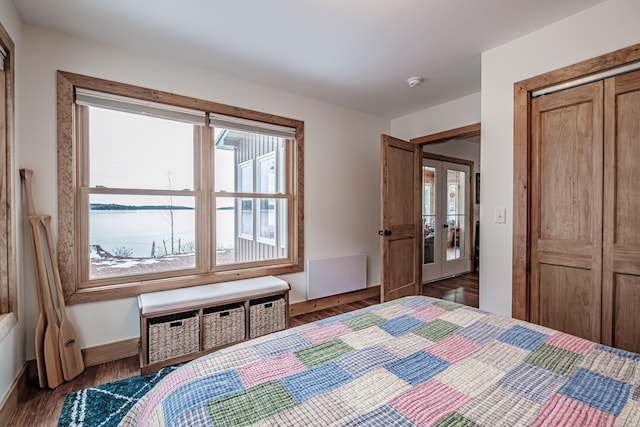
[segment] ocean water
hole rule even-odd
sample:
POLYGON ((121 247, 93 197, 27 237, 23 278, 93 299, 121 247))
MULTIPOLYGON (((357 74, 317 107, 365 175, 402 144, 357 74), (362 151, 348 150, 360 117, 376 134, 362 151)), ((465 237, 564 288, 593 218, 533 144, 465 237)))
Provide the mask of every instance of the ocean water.
MULTIPOLYGON (((167 251, 171 252, 171 225, 170 214, 168 210, 91 210, 90 215, 90 245, 99 245, 108 252, 113 253, 123 247, 130 251, 132 257, 150 257, 153 243, 155 240, 156 248, 163 247, 163 239, 166 243, 167 251)), ((195 242, 196 238, 195 227, 195 212, 191 210, 174 210, 174 247, 177 252, 178 238, 183 246, 187 242, 195 242)), ((217 246, 225 248, 233 248, 234 241, 235 219, 234 210, 216 210, 217 220, 217 246)))

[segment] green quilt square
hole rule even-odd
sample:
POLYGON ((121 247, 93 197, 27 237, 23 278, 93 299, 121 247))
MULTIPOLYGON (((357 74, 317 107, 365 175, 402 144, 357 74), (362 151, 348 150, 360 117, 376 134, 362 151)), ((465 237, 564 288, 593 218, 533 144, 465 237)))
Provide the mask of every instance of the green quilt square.
POLYGON ((210 403, 208 407, 213 425, 219 426, 226 425, 242 425, 251 424, 287 409, 294 407, 296 403, 295 399, 293 398, 279 381, 270 381, 249 389, 245 392, 234 394, 210 403))
POLYGON ((436 319, 419 327, 412 332, 434 342, 440 341, 456 333, 461 327, 450 322, 439 319, 436 319))
POLYGON ((478 424, 470 420, 462 415, 457 413, 453 413, 443 418, 437 423, 436 423, 434 427, 480 427, 478 424))
POLYGON ((434 305, 444 309, 448 311, 453 311, 461 308, 465 306, 463 305, 455 302, 443 300, 435 302, 432 304, 434 305))
POLYGON ((329 341, 306 348, 294 352, 294 354, 306 367, 311 368, 316 367, 336 359, 347 353, 354 351, 354 349, 339 339, 335 339, 330 341, 329 341))
POLYGON ((524 361, 530 364, 556 373, 567 377, 571 376, 584 359, 584 356, 549 344, 543 344, 536 348, 524 361))
POLYGON ((371 313, 366 313, 354 316, 341 322, 355 331, 365 329, 369 327, 377 325, 385 321, 386 319, 378 315, 371 313))

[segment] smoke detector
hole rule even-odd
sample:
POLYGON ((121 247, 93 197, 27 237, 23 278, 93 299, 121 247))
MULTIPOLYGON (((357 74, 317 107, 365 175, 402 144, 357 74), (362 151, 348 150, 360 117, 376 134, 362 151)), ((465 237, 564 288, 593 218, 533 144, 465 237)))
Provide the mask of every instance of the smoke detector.
POLYGON ((420 84, 424 81, 424 78, 420 77, 411 77, 406 80, 407 85, 412 88, 419 85, 420 84))

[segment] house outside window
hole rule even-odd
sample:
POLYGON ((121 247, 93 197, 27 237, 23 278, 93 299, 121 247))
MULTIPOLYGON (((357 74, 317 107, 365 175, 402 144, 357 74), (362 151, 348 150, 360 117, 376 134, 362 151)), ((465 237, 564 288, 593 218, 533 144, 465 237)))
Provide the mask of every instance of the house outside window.
POLYGON ((273 274, 282 274, 302 270, 302 169, 303 123, 295 120, 63 72, 59 72, 58 115, 63 137, 59 140, 60 157, 59 202, 60 254, 73 261, 61 268, 65 292, 72 302, 105 299, 165 289, 273 274))

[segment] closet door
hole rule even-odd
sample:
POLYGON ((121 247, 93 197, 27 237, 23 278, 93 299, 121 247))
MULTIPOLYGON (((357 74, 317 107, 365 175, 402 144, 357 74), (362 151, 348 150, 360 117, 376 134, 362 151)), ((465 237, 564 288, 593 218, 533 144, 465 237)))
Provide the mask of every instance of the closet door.
POLYGON ((603 82, 597 82, 532 99, 531 231, 530 321, 595 341, 600 341, 602 261, 603 119, 603 82))
POLYGON ((640 352, 640 138, 640 72, 635 72, 608 79, 605 83, 605 147, 604 204, 603 303, 603 343, 635 352, 640 352))

